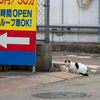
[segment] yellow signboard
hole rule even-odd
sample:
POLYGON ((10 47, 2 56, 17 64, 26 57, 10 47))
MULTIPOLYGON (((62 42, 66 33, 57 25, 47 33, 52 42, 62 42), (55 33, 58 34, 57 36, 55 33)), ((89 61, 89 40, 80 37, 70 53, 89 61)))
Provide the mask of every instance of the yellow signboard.
POLYGON ((0 30, 21 30, 32 31, 36 31, 36 2, 37 4, 36 0, 0 0, 0 30))

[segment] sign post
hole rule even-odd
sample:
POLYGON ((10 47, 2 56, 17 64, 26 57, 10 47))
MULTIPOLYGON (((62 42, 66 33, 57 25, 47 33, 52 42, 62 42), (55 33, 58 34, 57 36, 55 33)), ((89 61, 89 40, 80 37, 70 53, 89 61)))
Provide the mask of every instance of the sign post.
POLYGON ((0 65, 20 65, 31 66, 35 66, 35 62, 36 44, 36 3, 37 5, 36 0, 0 0, 0 65))

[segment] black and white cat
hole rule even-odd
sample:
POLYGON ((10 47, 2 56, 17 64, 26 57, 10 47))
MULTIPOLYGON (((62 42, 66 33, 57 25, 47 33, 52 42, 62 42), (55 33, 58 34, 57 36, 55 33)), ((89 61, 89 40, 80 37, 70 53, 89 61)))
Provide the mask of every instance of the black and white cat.
POLYGON ((86 76, 88 76, 89 75, 87 67, 83 64, 81 63, 72 63, 71 60, 68 60, 64 59, 65 64, 67 68, 66 69, 68 68, 69 70, 70 71, 74 73, 80 74, 86 76))

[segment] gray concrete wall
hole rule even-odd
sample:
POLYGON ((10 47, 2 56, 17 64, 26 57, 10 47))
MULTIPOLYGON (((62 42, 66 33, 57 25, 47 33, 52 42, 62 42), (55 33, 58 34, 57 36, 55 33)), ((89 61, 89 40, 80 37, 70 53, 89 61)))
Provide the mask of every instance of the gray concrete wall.
POLYGON ((57 52, 62 52, 60 51, 65 52, 77 52, 90 53, 100 53, 100 44, 98 43, 52 43, 52 51, 57 52))
POLYGON ((36 46, 36 71, 49 71, 49 69, 52 65, 52 45, 50 44, 43 44, 45 43, 41 44, 39 42, 36 46))

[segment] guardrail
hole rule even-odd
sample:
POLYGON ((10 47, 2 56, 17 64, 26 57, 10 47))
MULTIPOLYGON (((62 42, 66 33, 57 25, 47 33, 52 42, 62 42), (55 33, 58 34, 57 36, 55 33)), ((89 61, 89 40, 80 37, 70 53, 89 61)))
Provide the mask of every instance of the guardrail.
MULTIPOLYGON (((69 29, 74 28, 82 28, 95 29, 99 29, 99 25, 92 25, 88 26, 84 25, 73 25, 75 26, 71 25, 50 25, 49 28, 49 32, 56 33, 89 33, 94 34, 92 33, 99 34, 99 31, 72 31, 69 29), (58 28, 62 28, 62 30, 58 30, 58 28), (68 29, 69 30, 64 30, 64 28, 68 29), (51 27, 52 29, 50 29, 51 27), (55 28, 56 28, 57 29, 55 29, 55 28), (54 28, 54 29, 53 29, 53 28, 54 28)), ((37 25, 37 32, 45 32, 45 30, 39 30, 39 27, 44 28, 48 26, 41 25, 37 25)))

